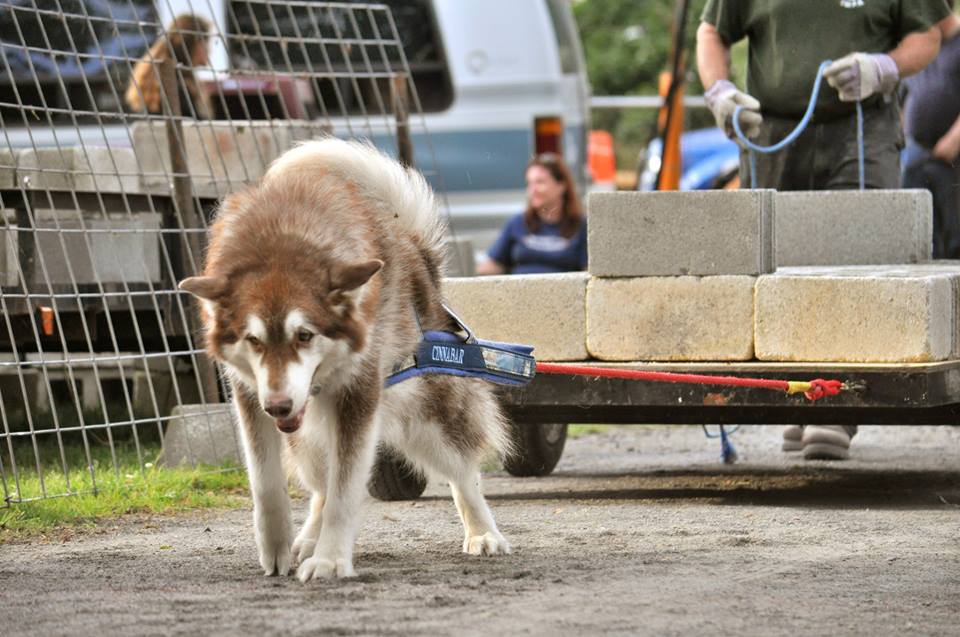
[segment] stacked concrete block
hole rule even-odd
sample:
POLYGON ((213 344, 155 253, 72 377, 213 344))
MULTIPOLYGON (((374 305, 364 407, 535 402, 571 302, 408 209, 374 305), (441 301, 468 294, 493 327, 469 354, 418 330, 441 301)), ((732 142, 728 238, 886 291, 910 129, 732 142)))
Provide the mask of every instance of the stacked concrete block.
POLYGON ((57 211, 43 211, 37 214, 35 225, 40 231, 35 233, 36 248, 35 271, 25 273, 28 279, 43 284, 137 283, 161 281, 160 231, 162 218, 156 213, 146 213, 80 220, 76 213, 65 214, 57 211))
POLYGON ((906 363, 940 361, 958 357, 960 353, 960 333, 958 327, 960 296, 960 266, 945 262, 934 262, 929 264, 877 267, 868 266, 785 268, 773 275, 761 277, 757 283, 755 343, 757 359, 769 361, 826 361, 860 363, 906 363))
POLYGON ((48 190, 115 193, 124 192, 130 194, 139 192, 140 183, 132 150, 128 148, 87 147, 71 146, 72 147, 24 149, 18 153, 16 176, 20 186, 28 190, 48 190))
POLYGON ((927 261, 931 258, 932 240, 932 198, 928 190, 874 190, 865 192, 854 191, 782 192, 776 194, 775 250, 777 266, 887 264, 906 264, 927 261))
POLYGON ((650 360, 677 361, 725 361, 748 360, 753 357, 753 301, 755 277, 746 276, 683 277, 650 277, 607 279, 595 278, 588 283, 587 310, 587 349, 594 358, 611 361, 650 360))
POLYGON ((772 271, 774 264, 773 223, 774 192, 769 190, 748 191, 672 192, 630 192, 592 193, 589 198, 588 244, 590 274, 600 277, 756 275, 772 271))
POLYGON ((522 275, 469 278, 449 278, 444 281, 444 291, 448 304, 477 335, 483 339, 532 345, 538 361, 573 361, 586 359, 587 355, 585 344, 585 312, 587 276, 584 272, 568 274, 522 275))
POLYGON ((773 191, 716 191, 712 192, 596 193, 589 198, 589 269, 592 276, 587 293, 587 350, 592 357, 608 361, 657 360, 671 361, 748 360, 753 357, 753 290, 756 276, 772 271, 774 262, 773 225, 773 191))
POLYGON ((14 152, 8 148, 0 148, 0 188, 13 188, 16 184, 16 173, 15 169, 16 165, 14 152))
MULTIPOLYGON (((240 125, 225 121, 183 122, 181 143, 186 156, 187 168, 195 192, 201 196, 220 197, 258 181, 265 172, 270 163, 297 142, 317 137, 329 130, 325 125, 294 121, 288 122, 253 122, 240 125)), ((173 178, 166 126, 164 122, 138 122, 132 128, 134 150, 143 172, 144 187, 155 192, 168 192, 173 178)))
POLYGON ((168 466, 205 464, 218 465, 226 462, 241 463, 241 449, 232 411, 228 405, 220 404, 193 404, 175 407, 165 429, 162 454, 159 462, 168 466))
POLYGON ((18 285, 19 281, 18 270, 18 241, 16 227, 5 226, 0 228, 0 285, 7 286, 11 286, 18 285))

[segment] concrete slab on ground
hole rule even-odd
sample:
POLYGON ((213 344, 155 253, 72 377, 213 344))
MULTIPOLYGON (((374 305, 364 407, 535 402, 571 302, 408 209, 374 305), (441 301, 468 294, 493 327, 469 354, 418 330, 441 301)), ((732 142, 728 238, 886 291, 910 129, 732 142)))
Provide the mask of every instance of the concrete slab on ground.
POLYGON ((901 264, 929 261, 932 253, 932 198, 928 190, 872 190, 868 191, 834 191, 778 192, 775 196, 775 250, 777 267, 807 265, 901 264))
POLYGON ((664 276, 756 275, 770 272, 774 269, 773 213, 774 191, 769 190, 678 192, 625 192, 591 193, 588 199, 589 213, 588 235, 589 271, 594 276, 611 277, 664 276))
POLYGON ((589 281, 587 295, 587 349, 592 357, 610 361, 653 360, 674 361, 719 361, 748 360, 753 357, 754 276, 717 276, 712 277, 645 277, 616 279, 594 278, 589 281))
POLYGON ((535 275, 511 275, 444 279, 444 294, 450 306, 479 338, 532 345, 537 360, 550 361, 584 360, 587 355, 585 342, 586 324, 586 299, 587 273, 574 273, 535 275))
POLYGON ((242 462, 241 448, 231 406, 226 404, 195 404, 174 407, 170 419, 166 424, 162 452, 160 462, 168 466, 206 464, 218 465, 227 462, 242 462))

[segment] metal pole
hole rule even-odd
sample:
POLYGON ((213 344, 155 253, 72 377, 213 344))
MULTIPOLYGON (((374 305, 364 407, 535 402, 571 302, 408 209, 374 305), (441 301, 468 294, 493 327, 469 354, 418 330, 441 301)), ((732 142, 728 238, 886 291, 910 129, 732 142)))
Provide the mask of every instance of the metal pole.
POLYGON ((391 101, 396 121, 398 161, 405 167, 412 167, 414 163, 412 142, 410 134, 409 115, 409 96, 407 74, 399 73, 392 76, 391 89, 391 101))
MULTIPOLYGON (((176 61, 172 58, 168 58, 159 63, 163 107, 171 166, 174 205, 180 212, 185 228, 203 228, 197 209, 194 205, 191 179, 187 162, 181 118, 181 106, 176 71, 176 61)), ((220 403, 215 366, 205 354, 196 357, 201 384, 202 396, 206 403, 220 403)), ((194 311, 189 313, 188 322, 191 339, 195 339, 202 329, 198 316, 199 305, 194 299, 192 303, 194 311)), ((186 232, 185 240, 188 250, 194 255, 202 255, 202 244, 198 235, 186 232)))

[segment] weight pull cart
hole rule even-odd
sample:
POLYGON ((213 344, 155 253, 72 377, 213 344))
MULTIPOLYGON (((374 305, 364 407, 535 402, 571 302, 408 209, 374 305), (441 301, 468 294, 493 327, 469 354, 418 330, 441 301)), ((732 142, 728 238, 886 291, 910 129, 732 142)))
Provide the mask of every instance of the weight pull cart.
MULTIPOLYGON (((586 374, 562 373, 564 369, 575 370, 581 363, 561 363, 548 366, 559 373, 543 373, 538 363, 538 373, 528 385, 499 389, 501 404, 512 423, 512 433, 518 453, 505 461, 505 469, 514 476, 548 476, 562 456, 568 424, 707 424, 740 425, 763 424, 950 425, 960 424, 960 359, 936 363, 900 364, 778 363, 591 363, 604 370, 632 370, 805 382, 815 378, 842 380, 840 393, 812 401, 801 393, 790 394, 759 387, 734 387, 706 384, 678 384, 670 382, 651 382, 586 374)), ((422 478, 412 473, 396 456, 381 456, 369 488, 380 499, 410 499, 418 497, 426 486, 422 478)))

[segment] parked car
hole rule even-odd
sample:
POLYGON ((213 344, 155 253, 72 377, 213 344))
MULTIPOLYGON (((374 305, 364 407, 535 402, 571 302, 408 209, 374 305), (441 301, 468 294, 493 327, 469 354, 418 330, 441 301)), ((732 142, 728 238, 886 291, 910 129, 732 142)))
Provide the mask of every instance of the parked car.
MULTIPOLYGON (((685 132, 681 137, 681 160, 682 164, 680 190, 698 190, 724 188, 738 177, 739 163, 739 147, 718 128, 714 127, 685 132)), ((639 163, 642 167, 638 185, 639 190, 655 190, 660 165, 662 149, 662 142, 658 137, 649 143, 639 163)))

